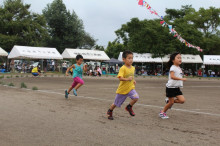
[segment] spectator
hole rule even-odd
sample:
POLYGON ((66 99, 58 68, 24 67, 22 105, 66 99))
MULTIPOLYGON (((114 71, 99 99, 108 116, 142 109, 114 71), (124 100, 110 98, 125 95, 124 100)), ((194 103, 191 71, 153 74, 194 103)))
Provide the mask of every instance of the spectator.
POLYGON ((67 64, 65 60, 62 65, 62 73, 65 73, 67 69, 67 64))
POLYGON ((38 67, 34 67, 32 70, 32 75, 35 76, 40 76, 41 75, 40 71, 41 73, 40 68, 41 67, 36 66, 38 67))
POLYGON ((102 73, 102 71, 98 65, 97 70, 97 75, 101 77, 102 73))

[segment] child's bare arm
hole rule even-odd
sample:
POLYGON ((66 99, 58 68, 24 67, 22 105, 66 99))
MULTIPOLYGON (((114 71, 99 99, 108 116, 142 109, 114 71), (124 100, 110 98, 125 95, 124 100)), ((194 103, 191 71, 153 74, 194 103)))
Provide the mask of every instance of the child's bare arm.
POLYGON ((121 81, 132 81, 133 79, 133 77, 131 76, 127 78, 119 77, 120 82, 121 81))
POLYGON ((73 65, 68 68, 67 67, 66 74, 68 77, 68 73, 71 68, 75 68, 75 67, 74 63, 73 65))
POLYGON ((87 72, 87 64, 85 64, 83 68, 83 71, 86 72, 87 72))
POLYGON ((171 71, 170 74, 171 79, 175 80, 179 80, 186 81, 188 79, 184 78, 179 78, 175 76, 173 71, 171 71))

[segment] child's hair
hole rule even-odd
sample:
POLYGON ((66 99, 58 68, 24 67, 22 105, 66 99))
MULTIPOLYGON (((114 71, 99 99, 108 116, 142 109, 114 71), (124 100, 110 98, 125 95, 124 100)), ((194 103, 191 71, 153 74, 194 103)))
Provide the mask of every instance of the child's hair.
POLYGON ((170 58, 167 64, 168 68, 169 70, 173 64, 173 60, 174 61, 176 56, 179 54, 181 54, 177 52, 172 54, 171 53, 170 58))
POLYGON ((133 56, 133 52, 132 52, 128 50, 126 51, 124 51, 122 55, 122 58, 126 59, 129 54, 132 54, 133 56))
POLYGON ((83 59, 83 56, 81 55, 77 55, 76 58, 77 62, 79 59, 83 59))

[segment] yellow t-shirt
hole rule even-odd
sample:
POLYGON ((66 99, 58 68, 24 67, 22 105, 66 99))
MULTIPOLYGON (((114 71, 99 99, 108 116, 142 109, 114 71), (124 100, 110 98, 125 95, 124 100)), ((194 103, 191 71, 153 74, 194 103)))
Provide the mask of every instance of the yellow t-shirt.
MULTIPOLYGON (((124 95, 129 93, 131 90, 135 89, 134 80, 134 79, 131 81, 120 81, 119 87, 118 88, 116 92, 118 94, 124 94, 124 95)), ((132 65, 131 68, 129 68, 124 65, 120 68, 120 69, 117 77, 119 78, 120 77, 127 78, 131 76, 134 78, 135 69, 132 65)))
POLYGON ((38 68, 36 67, 32 69, 32 73, 38 73, 38 68))

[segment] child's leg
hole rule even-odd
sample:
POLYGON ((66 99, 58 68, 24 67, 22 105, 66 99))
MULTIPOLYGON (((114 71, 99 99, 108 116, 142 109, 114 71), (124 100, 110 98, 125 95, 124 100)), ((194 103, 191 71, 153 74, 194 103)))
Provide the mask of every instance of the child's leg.
POLYGON ((163 112, 167 112, 167 111, 171 106, 172 108, 172 106, 174 103, 174 98, 169 98, 169 100, 168 105, 167 103, 162 111, 163 112))
POLYGON ((75 87, 74 89, 76 90, 80 88, 83 84, 78 83, 75 87))
POLYGON ((178 103, 183 104, 185 101, 185 99, 183 95, 179 95, 175 97, 178 98, 174 100, 174 103, 178 103))
POLYGON ((131 99, 130 104, 132 106, 139 100, 137 99, 131 99))
POLYGON ((73 86, 71 86, 68 90, 68 95, 70 92, 73 88, 73 86))
POLYGON ((110 107, 109 109, 112 111, 115 109, 116 105, 113 103, 110 107))
POLYGON ((74 79, 75 84, 76 82, 76 86, 73 88, 76 90, 80 88, 84 83, 84 82, 81 78, 77 77, 75 78, 74 79))

